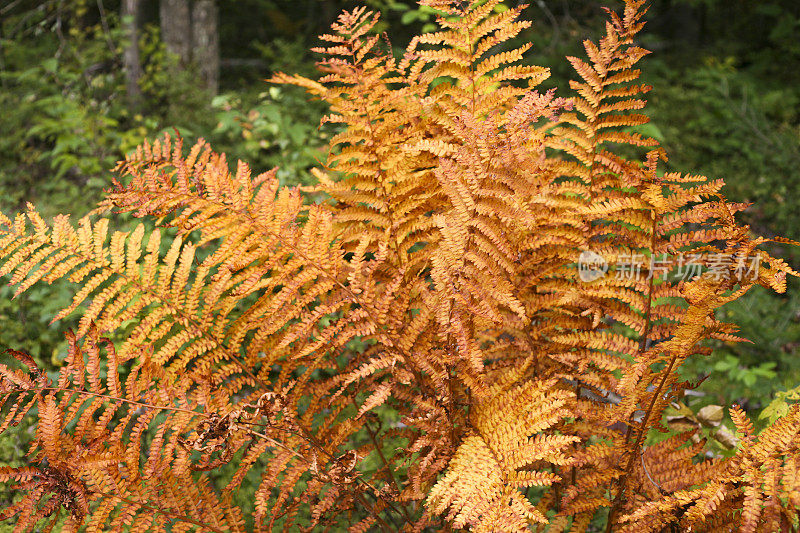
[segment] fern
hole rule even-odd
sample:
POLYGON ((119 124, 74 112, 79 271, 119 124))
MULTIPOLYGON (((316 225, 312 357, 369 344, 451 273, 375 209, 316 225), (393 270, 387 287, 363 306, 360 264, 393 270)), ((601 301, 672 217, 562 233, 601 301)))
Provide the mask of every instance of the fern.
POLYGON ((36 425, 36 435, 25 466, 0 468, 0 480, 15 485, 20 495, 0 516, 16 521, 16 531, 52 527, 65 515, 64 530, 288 531, 326 529, 414 531, 455 527, 483 531, 589 531, 599 519, 609 531, 773 531, 798 529, 798 408, 794 407, 758 436, 740 409, 730 411, 741 437, 732 458, 713 457, 693 430, 652 443, 651 434, 667 430, 664 411, 694 385, 678 380, 684 361, 709 354, 708 340, 737 341, 736 327, 716 319, 716 310, 758 285, 784 292, 791 267, 758 247, 766 243, 734 219, 743 206, 725 200, 722 181, 658 170, 667 157, 656 141, 634 132, 644 123, 647 87, 639 83, 637 64, 648 52, 635 43, 647 8, 643 0, 627 0, 622 14, 609 11, 604 37, 584 43, 586 58, 568 58, 576 73, 570 97, 536 89, 549 70, 521 64, 528 46, 497 51, 530 24, 518 19, 525 6, 501 11, 498 1, 425 0, 438 14, 439 31, 416 37, 399 59, 373 30, 378 16, 361 7, 342 14, 323 40, 320 80, 277 73, 271 81, 299 85, 331 106, 326 120, 340 125, 312 190, 330 201, 310 204, 300 188, 279 188, 274 170, 254 176, 242 161, 232 173, 227 160, 201 141, 189 150, 170 136, 141 146, 122 163, 104 201, 75 227, 64 215, 47 224, 35 210, 0 220, 0 270, 23 292, 36 283, 67 278, 79 286, 72 303, 55 320, 82 308, 78 331, 67 333, 69 355, 55 382, 22 351, 8 350, 12 360, 0 365, 0 431, 21 423, 36 425), (109 233, 109 212, 150 218, 177 233, 162 256, 162 229, 109 233), (242 511, 238 492, 246 479, 259 479, 252 515, 242 511), (118 343, 109 338, 133 320, 133 329, 118 343), (200 246, 211 252, 200 262, 195 255, 200 246))

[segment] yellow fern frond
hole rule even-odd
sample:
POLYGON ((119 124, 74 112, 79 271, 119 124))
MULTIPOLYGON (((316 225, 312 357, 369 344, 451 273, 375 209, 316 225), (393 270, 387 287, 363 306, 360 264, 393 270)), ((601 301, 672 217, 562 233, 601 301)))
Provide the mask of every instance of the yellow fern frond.
POLYGON ((449 509, 448 518, 456 528, 468 526, 475 531, 528 531, 530 522, 547 523, 546 519, 519 490, 534 486, 548 486, 561 479, 554 473, 530 470, 531 465, 538 464, 564 465, 570 462, 564 450, 578 437, 541 433, 557 424, 569 411, 563 407, 572 397, 570 392, 554 389, 555 381, 536 384, 529 382, 499 393, 474 408, 474 428, 477 434, 465 438, 449 465, 446 473, 432 489, 427 500, 431 512, 442 513, 449 509))

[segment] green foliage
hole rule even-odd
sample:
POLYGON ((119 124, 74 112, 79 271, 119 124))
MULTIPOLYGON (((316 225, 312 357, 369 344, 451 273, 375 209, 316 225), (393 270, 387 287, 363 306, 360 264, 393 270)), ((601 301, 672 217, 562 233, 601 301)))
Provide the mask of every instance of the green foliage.
POLYGON ((790 406, 800 400, 800 385, 785 391, 779 391, 775 393, 775 397, 765 409, 761 413, 760 418, 770 424, 774 423, 777 419, 786 415, 789 412, 790 406))
POLYGON ((270 87, 267 91, 259 93, 256 99, 234 93, 228 93, 215 97, 212 103, 218 123, 211 136, 216 146, 222 147, 231 160, 240 159, 249 161, 254 168, 261 171, 279 166, 277 177, 284 183, 311 183, 309 169, 325 158, 326 154, 323 150, 330 132, 317 126, 322 115, 322 109, 316 105, 308 105, 306 97, 294 88, 270 87))
MULTIPOLYGON (((797 192, 800 188, 800 116, 796 110, 800 95, 795 87, 761 79, 756 72, 737 67, 737 58, 729 57, 723 60, 708 56, 700 66, 676 68, 657 62, 650 76, 670 78, 671 82, 652 92, 653 118, 662 126, 663 142, 673 156, 669 163, 672 170, 693 168, 711 177, 726 176, 727 196, 736 201, 752 202, 753 206, 745 211, 744 218, 757 233, 769 235, 781 233, 795 239, 800 238, 800 222, 796 208, 797 192)), ((758 289, 724 308, 723 318, 737 323, 741 329, 739 334, 752 342, 719 345, 709 359, 691 363, 685 370, 686 379, 694 380, 709 373, 710 369, 723 373, 728 379, 704 382, 699 389, 709 396, 695 401, 694 408, 709 402, 722 402, 724 397, 733 398, 747 409, 756 411, 769 404, 775 391, 794 387, 800 380, 800 367, 796 356, 800 340, 800 299, 797 295, 797 284, 793 282, 787 295, 775 295, 758 289)), ((786 248, 776 252, 790 258, 790 263, 798 263, 792 249, 786 248)))
POLYGON ((738 301, 732 303, 725 311, 725 320, 736 320, 741 328, 740 334, 752 342, 723 346, 717 351, 729 360, 733 358, 737 363, 737 367, 744 367, 756 373, 757 380, 753 384, 753 378, 747 378, 740 374, 741 370, 733 370, 732 381, 744 384, 746 388, 737 390, 736 397, 748 400, 753 407, 768 403, 771 392, 776 389, 792 388, 800 381, 800 361, 796 355, 800 345, 800 300, 797 283, 791 283, 785 295, 775 296, 761 290, 757 290, 738 301), (733 375, 742 377, 733 379, 733 375), (771 363, 772 371, 768 370, 771 363))
POLYGON ((48 217, 60 212, 81 216, 102 196, 102 188, 108 186, 108 170, 147 134, 173 124, 189 132, 211 128, 201 103, 206 97, 197 89, 190 73, 170 73, 171 58, 166 54, 155 27, 148 27, 141 40, 144 72, 141 85, 147 104, 138 112, 132 112, 126 99, 124 74, 120 61, 122 47, 126 44, 117 18, 109 12, 105 22, 84 23, 88 16, 82 2, 54 11, 46 6, 17 13, 2 19, 2 60, 0 102, 0 132, 0 188, 2 209, 21 209, 26 201, 33 201, 43 206, 43 214, 48 217), (57 32, 49 31, 56 24, 57 32))
MULTIPOLYGON (((773 379, 776 375, 774 369, 776 365, 774 361, 759 363, 750 367, 744 366, 735 355, 727 354, 713 365, 714 372, 721 372, 726 374, 730 380, 738 384, 742 384, 750 390, 760 379, 773 379)), ((742 394, 738 397, 753 397, 742 394)))
MULTIPOLYGON (((214 123, 208 96, 196 88, 192 72, 174 72, 174 59, 167 54, 154 24, 145 28, 140 43, 144 71, 141 83, 145 105, 134 111, 128 105, 120 56, 125 42, 116 14, 107 11, 105 24, 88 12, 86 2, 76 2, 55 9, 51 4, 33 5, 28 2, 0 17, 0 110, 0 211, 19 211, 28 200, 39 204, 46 219, 61 211, 80 218, 102 197, 102 190, 110 185, 110 168, 147 135, 174 124, 187 135, 211 131, 214 123)), ((13 301, 10 287, 0 288, 0 349, 11 347, 28 350, 43 368, 56 368, 66 353, 63 331, 76 325, 69 318, 50 325, 50 319, 71 300, 70 284, 59 282, 50 287, 36 287, 13 301)))
POLYGON ((797 112, 800 94, 795 87, 764 87, 759 79, 734 67, 734 59, 719 60, 710 58, 698 69, 672 70, 663 65, 652 76, 669 77, 670 81, 652 93, 654 120, 662 124, 667 149, 675 155, 670 162, 673 169, 692 168, 711 177, 726 176, 729 198, 756 204, 745 213, 747 221, 752 224, 757 233, 773 235, 779 233, 795 239, 800 238, 800 226, 794 200, 800 185, 800 116, 797 112))
MULTIPOLYGON (((99 183, 88 181, 110 166, 118 154, 116 147, 126 139, 117 130, 121 122, 108 111, 114 105, 115 75, 104 65, 104 43, 86 38, 86 46, 76 43, 63 50, 52 36, 46 34, 38 39, 7 40, 3 42, 5 68, 0 75, 4 90, 0 92, 0 107, 6 111, 0 115, 0 128, 4 133, 0 140, 0 185, 3 191, 3 207, 19 207, 22 199, 52 197, 51 205, 59 200, 69 202, 78 196, 76 188, 81 187, 83 195, 89 198, 100 198, 99 183)), ((52 215, 65 205, 53 205, 52 215)))

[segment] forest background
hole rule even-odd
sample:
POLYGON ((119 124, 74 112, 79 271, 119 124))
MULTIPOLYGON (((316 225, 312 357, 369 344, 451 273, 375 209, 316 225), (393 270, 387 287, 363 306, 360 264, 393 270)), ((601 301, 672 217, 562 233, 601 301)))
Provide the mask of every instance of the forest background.
MULTIPOLYGON (((83 217, 101 198, 115 163, 144 139, 175 129, 190 143, 202 136, 231 161, 244 158, 258 172, 277 166, 282 184, 309 183, 309 169, 326 156, 321 150, 332 130, 318 125, 325 109, 298 88, 271 86, 263 80, 277 71, 315 75, 313 48, 340 11, 359 5, 347 0, 0 0, 0 211, 10 214, 33 202, 48 219, 61 212, 83 217)), ((726 180, 728 199, 756 203, 743 214, 756 233, 800 239, 800 3, 796 0, 653 0, 641 44, 655 52, 644 63, 644 80, 656 86, 649 96, 651 121, 643 132, 657 138, 671 155, 667 170, 691 171, 726 180)), ((698 380, 715 370, 715 380, 702 383, 691 400, 693 412, 704 405, 738 402, 754 417, 774 418, 776 408, 800 397, 800 286, 793 280, 786 295, 755 290, 722 310, 753 344, 717 345, 711 358, 684 368, 687 379, 698 380)), ((72 287, 65 283, 50 287, 37 285, 13 301, 11 287, 0 288, 0 350, 9 347, 30 352, 43 368, 58 369, 67 351, 63 332, 74 324, 70 317, 49 324, 52 317, 71 302, 72 287)), ((579 54, 582 39, 597 36, 604 26, 599 0, 533 0, 522 16, 534 22, 519 38, 535 43, 526 61, 552 69, 546 87, 566 87, 570 74, 565 55, 579 54)), ((406 0, 363 0, 371 9, 382 12, 380 28, 401 51, 413 36, 432 27, 433 11, 406 0)), ((18 463, 31 435, 11 432, 0 438, 0 463, 18 463)), ((795 249, 772 250, 798 270, 800 257, 795 249)), ((0 489, 0 503, 9 496, 0 489)), ((130 221, 121 217, 119 230, 130 221)))

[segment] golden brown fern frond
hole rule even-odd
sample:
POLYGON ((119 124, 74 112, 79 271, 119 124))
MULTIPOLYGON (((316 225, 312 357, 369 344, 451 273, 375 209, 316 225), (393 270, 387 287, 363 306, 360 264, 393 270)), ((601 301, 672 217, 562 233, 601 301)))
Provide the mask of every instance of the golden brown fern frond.
POLYGON ((655 531, 659 523, 672 522, 692 531, 711 532, 725 529, 751 533, 758 532, 788 531, 797 526, 797 514, 800 503, 800 485, 797 478, 798 457, 796 448, 800 442, 797 406, 793 406, 788 414, 759 435, 755 435, 751 424, 742 410, 735 406, 730 413, 743 438, 742 444, 734 457, 723 461, 700 479, 694 479, 699 488, 689 487, 673 492, 661 498, 655 498, 620 519, 624 531, 655 531))
POLYGON ((0 479, 18 481, 17 489, 25 492, 21 499, 1 513, 3 518, 16 517, 19 531, 31 528, 41 519, 54 515, 54 522, 62 510, 70 513, 64 529, 75 532, 84 522, 89 531, 117 530, 127 526, 165 528, 168 522, 214 531, 243 531, 242 511, 221 500, 207 480, 191 473, 189 455, 176 446, 176 437, 193 426, 204 414, 195 410, 198 402, 181 394, 161 368, 146 361, 134 366, 123 381, 120 375, 121 363, 110 340, 99 337, 97 329, 91 326, 81 347, 75 335, 68 332, 69 356, 58 383, 52 383, 35 365, 28 355, 12 351, 14 357, 28 366, 28 373, 0 364, 2 392, 31 397, 35 400, 27 405, 28 410, 36 409, 37 424, 36 437, 28 454, 33 466, 19 468, 3 467, 0 479), (101 357, 101 344, 106 346, 107 357, 101 357), (144 436, 149 427, 155 432, 151 437, 144 436))
POLYGON ((549 76, 549 70, 543 67, 514 64, 522 59, 530 44, 502 52, 494 52, 492 47, 508 41, 530 26, 530 22, 517 20, 525 4, 497 13, 495 9, 501 0, 491 0, 487 2, 458 2, 450 0, 425 0, 421 5, 429 6, 440 12, 436 19, 442 30, 416 37, 408 47, 407 57, 420 61, 414 68, 419 71, 420 83, 428 85, 438 78, 452 79, 432 88, 428 99, 433 105, 431 118, 447 132, 458 135, 454 129, 461 114, 465 111, 475 117, 484 117, 499 110, 504 110, 514 105, 528 89, 516 87, 508 82, 519 80, 527 81, 529 88, 533 88, 549 76))
POLYGON ((230 271, 224 269, 211 276, 210 269, 216 266, 213 259, 192 273, 195 247, 176 237, 163 261, 159 255, 161 235, 157 229, 150 234, 142 257, 143 226, 139 225, 131 232, 114 232, 109 240, 107 219, 93 225, 88 218, 82 219, 78 228, 73 228, 66 217, 57 217, 50 228, 32 207, 26 215, 19 215, 13 223, 6 218, 2 236, 2 251, 6 259, 2 267, 2 273, 12 273, 12 281, 21 283, 16 293, 24 291, 37 281, 51 282, 65 277, 81 286, 70 305, 57 314, 53 320, 64 317, 89 300, 89 304, 81 317, 78 335, 83 336, 93 321, 102 331, 112 331, 128 319, 141 318, 120 350, 120 357, 125 360, 138 356, 137 347, 149 343, 160 346, 153 356, 153 362, 165 366, 174 376, 191 368, 198 380, 215 379, 220 381, 231 375, 243 375, 244 383, 255 384, 257 379, 243 362, 238 352, 226 346, 219 327, 230 310, 225 308, 223 294, 232 290, 230 271), (31 233, 26 227, 26 217, 34 225, 31 233), (192 289, 186 289, 191 279, 192 289))
POLYGON ((542 432, 559 423, 571 411, 565 407, 572 397, 572 392, 557 389, 555 381, 533 383, 529 381, 506 390, 493 390, 490 400, 476 404, 473 408, 473 426, 475 433, 465 438, 453 457, 445 474, 431 490, 426 501, 431 512, 442 513, 449 509, 447 517, 456 528, 468 526, 475 531, 529 531, 529 523, 547 523, 547 519, 528 500, 520 490, 538 486, 548 486, 561 479, 555 473, 538 470, 544 465, 568 465, 571 461, 565 453, 571 443, 578 441, 577 437, 566 435, 549 435, 542 432))
POLYGON ((330 46, 313 49, 325 56, 319 66, 326 74, 318 82, 299 76, 275 75, 270 81, 300 85, 330 104, 332 113, 323 118, 323 122, 339 123, 347 127, 332 137, 325 169, 342 177, 336 180, 319 170, 314 171, 320 182, 316 189, 329 195, 335 202, 333 213, 340 228, 345 249, 362 249, 373 253, 382 245, 388 249, 387 265, 417 269, 423 268, 426 252, 409 253, 414 244, 435 241, 434 225, 427 213, 437 209, 436 185, 430 169, 436 162, 428 153, 412 155, 400 149, 403 145, 423 138, 426 134, 420 96, 413 93, 404 76, 407 70, 399 67, 393 57, 381 49, 379 36, 369 34, 378 16, 361 8, 342 14, 333 26, 337 34, 320 36, 330 46))
MULTIPOLYGON (((273 171, 253 178, 246 164, 240 163, 235 174, 229 172, 224 156, 216 155, 201 141, 184 159, 180 142, 172 147, 168 136, 161 145, 147 146, 120 166, 122 172, 131 176, 130 182, 111 191, 104 205, 138 215, 173 216, 165 223, 169 227, 177 227, 181 236, 200 228, 202 234, 195 247, 220 239, 219 247, 197 268, 216 283, 210 287, 208 298, 226 315, 233 311, 238 301, 257 296, 257 301, 236 318, 211 320, 208 313, 203 314, 204 323, 214 323, 214 332, 232 346, 239 346, 252 335, 245 357, 250 366, 261 363, 264 357, 279 357, 285 346, 302 337, 321 317, 334 312, 364 289, 358 285, 363 280, 358 268, 347 271, 340 247, 336 245, 330 216, 318 207, 305 208, 298 189, 279 189, 273 171), (332 290, 336 293, 311 314, 307 313, 310 304, 332 290), (275 335, 286 323, 294 324, 281 335, 275 335), (352 288, 345 287, 341 280, 348 274, 352 288)), ((197 304, 192 300, 187 307, 192 310, 197 304)))
MULTIPOLYGON (((294 457, 296 476, 265 478, 259 508, 264 510, 274 488, 287 499, 315 463, 320 473, 336 468, 337 448, 362 426, 342 420, 343 399, 333 408, 326 424, 319 425, 313 408, 300 417, 297 404, 312 395, 317 403, 326 401, 326 391, 311 379, 315 372, 328 371, 351 339, 373 333, 390 319, 390 305, 399 283, 376 284, 387 278, 375 269, 386 257, 364 261, 363 253, 348 263, 334 241, 331 217, 321 208, 303 209, 304 225, 297 224, 302 203, 296 190, 284 189, 279 193, 272 173, 252 180, 249 171, 242 165, 235 176, 229 173, 224 160, 199 143, 187 157, 168 138, 152 146, 146 145, 119 167, 132 178, 128 185, 117 184, 103 208, 116 207, 144 217, 147 213, 164 218, 166 226, 177 226, 180 232, 164 259, 159 258, 159 231, 152 232, 144 261, 140 261, 143 226, 129 234, 117 231, 105 245, 107 221, 94 228, 87 218, 79 231, 73 231, 64 217, 57 219, 51 231, 32 210, 28 215, 37 228, 32 235, 26 232, 23 219, 19 218, 3 244, 11 258, 5 267, 18 273, 14 279, 28 286, 32 278, 56 279, 79 267, 72 280, 92 279, 76 297, 73 307, 93 296, 88 315, 80 324, 94 320, 101 330, 110 331, 129 318, 141 319, 118 351, 123 362, 135 357, 163 367, 177 392, 201 395, 210 412, 232 424, 229 413, 237 403, 253 403, 267 391, 283 390, 286 413, 293 413, 291 431, 275 428, 282 446, 304 452, 294 457), (192 262, 195 248, 220 240, 217 249, 197 266, 192 262), (32 270, 48 253, 54 256, 55 269, 32 270), (201 229, 200 244, 183 242, 192 230, 201 229), (154 351, 143 354, 140 346, 153 346, 154 351), (297 374, 301 360, 305 371, 297 374), (108 288, 100 284, 111 278, 108 288)), ((227 460, 203 456, 201 469, 224 465, 246 442, 240 438, 220 452, 227 460)), ((256 518, 270 522, 275 518, 264 511, 256 518)))
POLYGON ((642 20, 647 9, 645 0, 626 1, 624 15, 620 17, 612 11, 607 10, 610 19, 606 24, 606 34, 597 44, 588 39, 583 42, 589 63, 577 57, 567 57, 581 80, 570 82, 570 87, 580 95, 574 99, 575 113, 562 115, 561 125, 552 140, 556 145, 574 158, 577 164, 566 164, 563 171, 578 178, 589 188, 588 193, 593 195, 622 181, 634 186, 637 172, 631 172, 632 166, 608 147, 608 143, 651 147, 657 145, 656 141, 628 131, 621 131, 621 127, 637 126, 648 122, 647 116, 630 112, 642 109, 646 102, 637 96, 650 90, 649 86, 636 84, 640 71, 634 68, 637 62, 649 52, 633 43, 633 39, 643 26, 642 20))
MULTIPOLYGON (((583 470, 570 490, 563 513, 574 514, 587 523, 602 506, 612 505, 608 528, 612 528, 619 505, 633 505, 639 496, 626 493, 644 452, 641 447, 648 430, 659 425, 664 408, 685 389, 676 371, 686 358, 707 352, 702 342, 712 338, 736 339, 734 328, 715 319, 715 309, 743 294, 755 283, 781 289, 781 279, 792 271, 779 261, 755 249, 763 240, 750 238, 747 230, 736 223, 733 214, 743 206, 728 203, 719 193, 722 183, 701 176, 659 175, 656 165, 665 157, 655 141, 625 130, 645 123, 648 118, 635 112, 646 106, 640 95, 650 88, 635 84, 640 72, 633 67, 648 52, 633 44, 647 6, 642 1, 628 1, 622 17, 610 12, 605 36, 597 43, 583 42, 589 61, 569 58, 582 81, 571 83, 579 95, 571 100, 576 113, 563 112, 546 142, 566 155, 550 169, 568 179, 561 189, 567 198, 557 200, 557 204, 583 226, 583 232, 560 248, 580 262, 588 258, 602 261, 602 270, 589 280, 568 260, 551 263, 543 274, 535 271, 535 289, 522 298, 535 313, 528 335, 554 365, 551 370, 575 383, 580 417, 571 429, 581 436, 606 435, 609 448, 596 444, 576 452, 583 470), (669 276, 682 273, 684 257, 693 258, 695 274, 678 279, 669 276), (761 272, 746 278, 744 264, 755 258, 763 264, 761 272), (642 161, 631 155, 630 147, 654 147, 642 161), (611 394, 620 398, 607 407, 592 405, 611 394), (607 431, 607 427, 620 427, 622 431, 607 431)), ((556 235, 568 236, 566 223, 556 235)))

